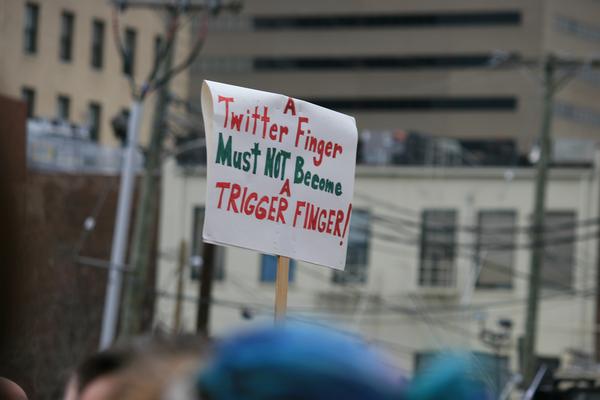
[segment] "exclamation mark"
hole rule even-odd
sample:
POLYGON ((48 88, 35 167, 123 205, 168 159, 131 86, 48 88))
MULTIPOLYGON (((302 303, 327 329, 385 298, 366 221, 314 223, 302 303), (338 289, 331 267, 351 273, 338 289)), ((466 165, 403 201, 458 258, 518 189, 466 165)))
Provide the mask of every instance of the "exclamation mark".
MULTIPOLYGON (((342 235, 342 238, 344 238, 346 234, 348 226, 350 219, 352 208, 352 204, 349 204, 348 211, 347 211, 345 223, 342 235)), ((343 244, 343 240, 341 240, 339 244, 341 247, 343 244)))

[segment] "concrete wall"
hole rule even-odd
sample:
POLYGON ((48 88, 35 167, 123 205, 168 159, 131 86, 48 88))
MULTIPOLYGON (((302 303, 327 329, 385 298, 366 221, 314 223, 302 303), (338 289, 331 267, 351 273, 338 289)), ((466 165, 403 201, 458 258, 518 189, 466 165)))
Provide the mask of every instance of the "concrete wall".
MULTIPOLYGON (((425 98, 432 97, 457 98, 463 96, 513 96, 518 102, 516 110, 389 110, 353 110, 359 129, 380 130, 415 130, 442 136, 466 138, 514 138, 522 151, 527 153, 540 132, 541 102, 540 70, 523 68, 488 68, 352 69, 348 70, 330 69, 267 71, 253 70, 251 61, 253 57, 323 57, 333 59, 341 57, 394 57, 487 54, 497 51, 516 53, 529 58, 541 57, 547 50, 562 55, 590 56, 600 51, 600 41, 587 39, 559 30, 555 22, 557 17, 563 16, 595 25, 600 15, 600 5, 591 0, 563 1, 538 0, 524 1, 413 1, 346 1, 342 10, 336 1, 281 2, 273 0, 261 0, 248 3, 239 17, 223 15, 215 20, 202 57, 192 71, 191 96, 198 101, 202 78, 287 94, 304 99, 336 97, 342 99, 409 97, 425 98), (255 30, 252 24, 252 17, 346 16, 391 15, 414 15, 429 13, 485 12, 490 11, 518 11, 522 17, 518 25, 385 27, 255 30)), ((557 99, 593 109, 600 98, 600 87, 578 77, 559 94, 557 99)), ((600 126, 558 115, 554 120, 553 131, 556 137, 575 137, 595 139, 600 126)))

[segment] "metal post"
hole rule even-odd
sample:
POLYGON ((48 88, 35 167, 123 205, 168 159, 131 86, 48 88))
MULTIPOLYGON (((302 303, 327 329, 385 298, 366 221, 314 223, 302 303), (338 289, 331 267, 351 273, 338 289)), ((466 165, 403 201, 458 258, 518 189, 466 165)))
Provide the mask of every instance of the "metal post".
POLYGON ((529 384, 534 377, 536 365, 535 360, 536 334, 538 314, 538 307, 540 279, 544 249, 544 221, 546 186, 549 160, 551 152, 551 127, 553 108, 555 60, 550 56, 544 61, 544 103, 542 127, 540 142, 540 157, 538 162, 535 189, 533 224, 531 240, 531 266, 528 289, 528 299, 525 320, 525 334, 523 348, 523 367, 524 383, 529 384))
POLYGON ((132 105, 128 124, 127 145, 125 149, 121 171, 121 175, 118 204, 114 229, 111 256, 111 264, 108 278, 100 343, 100 350, 105 349, 111 345, 115 337, 119 311, 119 303, 121 291, 123 270, 126 254, 129 223, 131 211, 131 203, 135 181, 135 158, 143 106, 141 102, 136 100, 132 105))

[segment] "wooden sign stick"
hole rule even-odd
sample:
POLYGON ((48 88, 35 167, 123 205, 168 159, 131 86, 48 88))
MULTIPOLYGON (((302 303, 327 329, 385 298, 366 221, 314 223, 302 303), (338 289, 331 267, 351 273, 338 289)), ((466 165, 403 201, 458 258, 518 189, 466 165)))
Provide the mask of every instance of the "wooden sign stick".
POLYGON ((288 282, 289 272, 289 257, 277 256, 277 262, 275 304, 275 322, 282 322, 285 318, 287 303, 288 282))

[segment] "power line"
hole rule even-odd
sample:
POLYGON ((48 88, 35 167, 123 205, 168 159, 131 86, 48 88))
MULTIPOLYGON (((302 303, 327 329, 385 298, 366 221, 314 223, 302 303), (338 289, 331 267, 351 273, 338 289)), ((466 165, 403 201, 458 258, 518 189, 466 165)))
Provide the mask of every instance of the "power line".
MULTIPOLYGON (((433 232, 446 232, 450 230, 466 231, 472 233, 490 234, 507 233, 531 233, 537 230, 534 225, 514 226, 499 226, 495 228, 487 228, 483 230, 477 225, 440 224, 426 223, 421 219, 417 220, 400 216, 399 214, 409 214, 415 216, 422 215, 419 211, 396 205, 375 197, 358 192, 354 196, 366 199, 369 203, 379 205, 383 208, 397 212, 397 214, 392 216, 385 215, 385 217, 401 225, 433 232)), ((600 225, 600 218, 590 218, 571 222, 563 222, 551 224, 545 224, 541 230, 545 230, 549 229, 556 230, 564 230, 582 227, 595 226, 600 225)))

